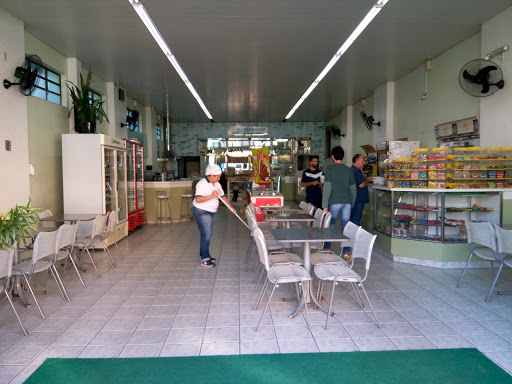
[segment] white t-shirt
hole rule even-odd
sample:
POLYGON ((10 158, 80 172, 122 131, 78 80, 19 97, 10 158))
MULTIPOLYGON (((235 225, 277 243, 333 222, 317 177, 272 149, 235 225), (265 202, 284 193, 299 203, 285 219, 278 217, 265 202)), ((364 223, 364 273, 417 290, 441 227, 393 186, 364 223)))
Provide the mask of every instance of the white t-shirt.
MULTIPOLYGON (((224 193, 222 187, 219 182, 215 182, 215 186, 206 179, 208 178, 203 178, 197 183, 196 188, 195 196, 210 196, 216 189, 220 196, 224 196, 224 193)), ((217 210, 220 202, 219 202, 218 198, 211 199, 205 202, 199 203, 195 197, 192 204, 197 208, 211 212, 215 213, 217 210)))

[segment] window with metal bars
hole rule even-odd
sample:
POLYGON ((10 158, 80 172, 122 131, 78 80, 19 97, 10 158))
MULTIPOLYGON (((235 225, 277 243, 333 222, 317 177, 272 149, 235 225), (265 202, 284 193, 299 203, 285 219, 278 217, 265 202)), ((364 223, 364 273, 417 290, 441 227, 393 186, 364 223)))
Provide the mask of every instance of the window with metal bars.
POLYGON ((37 77, 35 84, 35 89, 31 96, 33 96, 52 102, 56 104, 61 104, 61 75, 51 70, 43 65, 38 65, 31 62, 32 70, 40 66, 40 72, 37 77))
POLYGON ((162 139, 162 135, 161 126, 158 124, 156 124, 156 136, 157 140, 161 140, 162 139))
POLYGON ((127 108, 127 116, 126 120, 128 129, 134 131, 139 131, 139 113, 138 111, 127 108))

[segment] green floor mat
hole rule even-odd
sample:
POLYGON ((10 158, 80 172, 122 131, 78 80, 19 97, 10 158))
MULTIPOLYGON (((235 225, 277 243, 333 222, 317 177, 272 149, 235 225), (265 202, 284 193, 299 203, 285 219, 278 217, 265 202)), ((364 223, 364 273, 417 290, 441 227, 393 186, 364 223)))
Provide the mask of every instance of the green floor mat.
POLYGON ((458 383, 499 384, 512 383, 512 377, 476 349, 438 349, 424 350, 329 353, 282 354, 266 355, 245 355, 185 357, 95 359, 47 359, 32 375, 25 383, 50 384, 89 384, 162 383, 255 384, 280 383, 313 383, 374 384, 429 383, 441 384, 458 383))

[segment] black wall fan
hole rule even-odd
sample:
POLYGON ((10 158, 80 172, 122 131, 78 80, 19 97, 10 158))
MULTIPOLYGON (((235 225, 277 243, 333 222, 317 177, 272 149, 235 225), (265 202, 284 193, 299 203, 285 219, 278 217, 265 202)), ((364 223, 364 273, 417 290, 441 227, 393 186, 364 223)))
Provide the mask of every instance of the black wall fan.
POLYGON ((375 123, 375 121, 372 115, 368 116, 363 110, 360 114, 366 126, 370 131, 373 130, 373 125, 375 125, 380 126, 380 122, 375 123))
POLYGON ((333 137, 345 137, 345 136, 344 132, 342 135, 340 128, 335 125, 332 125, 325 128, 329 131, 333 137))
POLYGON ((477 59, 469 62, 463 66, 459 74, 459 83, 463 90, 469 94, 476 97, 485 97, 493 94, 504 87, 503 75, 501 69, 493 61, 482 59, 477 59))
POLYGON ((17 83, 12 82, 4 78, 3 84, 6 89, 8 89, 13 85, 18 85, 20 93, 26 96, 30 96, 34 92, 37 79, 37 77, 42 71, 42 60, 36 55, 30 55, 26 57, 22 66, 16 68, 14 76, 19 80, 17 83))

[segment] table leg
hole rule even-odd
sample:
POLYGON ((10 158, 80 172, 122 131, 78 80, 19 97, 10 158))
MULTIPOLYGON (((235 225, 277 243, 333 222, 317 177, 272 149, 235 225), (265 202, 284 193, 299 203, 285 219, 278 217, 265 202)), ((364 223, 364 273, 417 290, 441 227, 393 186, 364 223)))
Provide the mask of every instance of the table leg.
MULTIPOLYGON (((305 303, 310 305, 312 300, 317 307, 324 312, 327 313, 329 309, 327 309, 321 305, 315 296, 314 292, 312 292, 312 282, 306 282, 303 284, 307 284, 306 289, 306 298, 302 297, 297 307, 294 311, 289 317, 294 318, 300 311, 305 303)), ((311 248, 309 242, 304 242, 303 259, 304 257, 304 268, 311 274, 311 248)))

